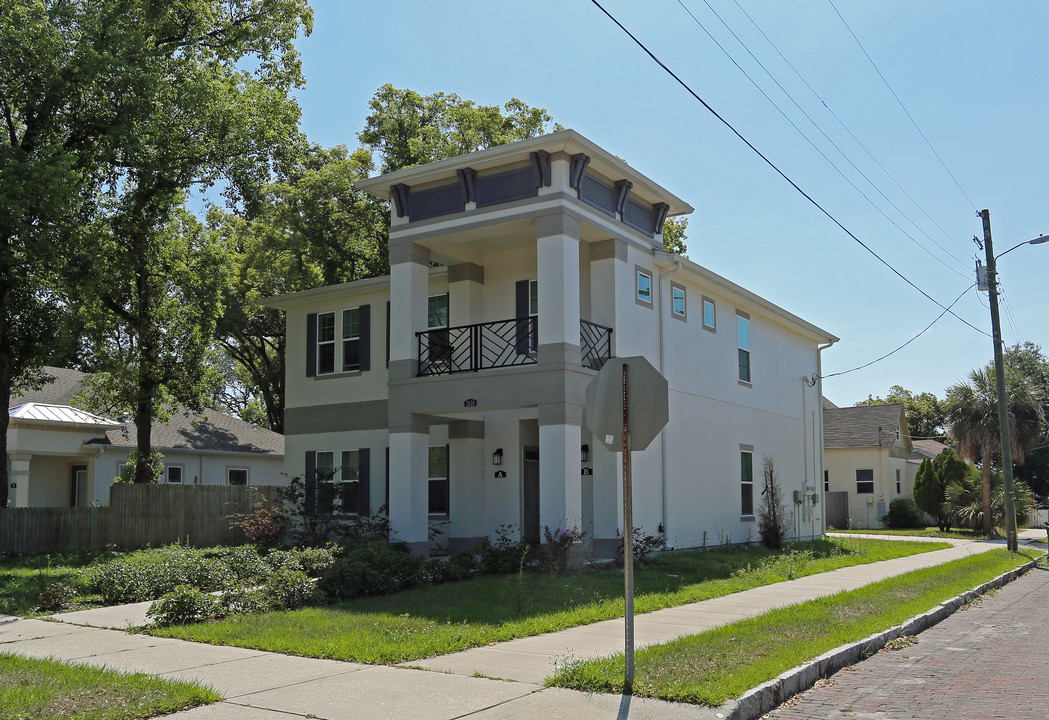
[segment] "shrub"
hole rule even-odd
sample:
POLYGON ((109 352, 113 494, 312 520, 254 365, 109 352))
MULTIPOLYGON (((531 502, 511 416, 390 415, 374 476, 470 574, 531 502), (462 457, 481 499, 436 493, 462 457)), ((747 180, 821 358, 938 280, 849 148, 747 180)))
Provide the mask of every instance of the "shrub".
POLYGON ((254 546, 223 547, 215 553, 212 559, 224 565, 227 569, 230 577, 230 581, 222 584, 236 583, 255 584, 262 582, 269 574, 271 569, 267 561, 254 546))
POLYGON ((224 592, 221 598, 225 614, 253 614, 265 612, 271 609, 270 601, 264 588, 241 585, 237 585, 224 592))
POLYGON ((891 501, 889 510, 883 519, 883 523, 890 528, 898 529, 925 528, 925 515, 917 506, 911 497, 899 497, 891 501))
POLYGON ((268 504, 257 489, 252 488, 253 506, 250 512, 233 514, 226 517, 230 522, 230 526, 241 530, 249 541, 255 544, 263 546, 270 546, 277 545, 282 539, 287 528, 287 518, 281 506, 272 506, 268 504))
POLYGON ((775 464, 773 458, 766 454, 763 458, 762 475, 763 479, 762 502, 759 512, 758 525, 760 538, 763 546, 769 549, 781 549, 787 537, 788 529, 787 511, 782 500, 782 496, 775 464))
POLYGON ((70 583, 54 580, 42 582, 42 586, 37 596, 36 609, 42 611, 60 611, 71 605, 77 596, 77 590, 70 583))
MULTIPOLYGON (((641 565, 650 554, 664 547, 665 542, 662 534, 652 534, 646 533, 642 527, 634 527, 632 533, 632 547, 635 563, 641 565)), ((617 559, 622 559, 624 555, 624 545, 622 535, 617 529, 617 536, 619 540, 617 552, 617 559)))
POLYGON ((443 559, 433 558, 426 562, 426 573, 431 583, 437 584, 468 579, 480 570, 480 564, 472 551, 464 551, 443 559))
POLYGON ((586 532, 575 527, 555 530, 551 531, 548 526, 544 526, 543 530, 545 545, 545 549, 542 568, 558 572, 565 572, 568 567, 571 552, 573 547, 579 543, 585 538, 586 532))
POLYGON ((421 557, 411 554, 403 544, 393 546, 382 543, 371 543, 353 550, 337 560, 321 576, 318 582, 318 590, 329 600, 336 601, 371 595, 382 595, 417 586, 426 580, 425 561, 421 557))
POLYGON ((106 562, 95 570, 90 581, 90 587, 101 595, 105 604, 136 602, 157 598, 181 585, 190 585, 206 592, 223 589, 235 583, 240 575, 245 575, 247 581, 260 581, 261 576, 246 577, 246 571, 234 571, 230 565, 243 562, 257 568, 257 560, 251 560, 253 549, 224 549, 218 553, 173 544, 156 550, 141 551, 120 556, 106 562))
POLYGON ((308 604, 314 595, 314 582, 303 571, 282 568, 273 572, 266 582, 262 592, 267 605, 273 609, 289 610, 299 608, 308 604))
POLYGON ((495 530, 495 540, 487 538, 483 539, 480 554, 480 564, 483 572, 490 574, 506 574, 518 572, 522 565, 522 558, 525 565, 531 565, 535 563, 537 549, 533 547, 523 539, 519 540, 514 538, 516 534, 516 525, 502 524, 495 530))
POLYGON ((346 548, 331 544, 319 547, 312 547, 294 548, 287 550, 272 551, 265 559, 266 564, 273 570, 284 568, 300 571, 311 577, 317 577, 330 567, 346 548))
POLYGON ((154 619, 155 623, 162 626, 198 622, 221 616, 225 610, 224 602, 219 598, 206 593, 195 587, 183 584, 176 587, 153 603, 147 612, 147 616, 154 619))

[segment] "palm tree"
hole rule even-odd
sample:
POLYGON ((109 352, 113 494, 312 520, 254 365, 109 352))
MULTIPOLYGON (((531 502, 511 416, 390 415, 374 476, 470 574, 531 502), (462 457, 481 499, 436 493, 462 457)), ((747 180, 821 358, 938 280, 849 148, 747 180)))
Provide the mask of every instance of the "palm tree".
MULTIPOLYGON (((947 391, 949 432, 955 440, 959 454, 973 462, 980 461, 982 468, 982 515, 984 531, 990 536, 994 534, 991 506, 991 457, 1000 451, 1000 431, 995 373, 993 365, 970 371, 968 382, 952 386, 947 391)), ((1007 368, 1005 376, 1011 450, 1015 463, 1023 464, 1024 448, 1034 446, 1040 437, 1044 417, 1039 403, 1026 380, 1007 368)))

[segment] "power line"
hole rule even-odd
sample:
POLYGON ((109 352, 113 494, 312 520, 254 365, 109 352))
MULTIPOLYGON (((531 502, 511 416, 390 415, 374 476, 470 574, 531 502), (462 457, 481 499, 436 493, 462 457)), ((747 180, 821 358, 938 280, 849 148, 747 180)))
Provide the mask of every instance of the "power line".
MULTIPOLYGON (((866 146, 841 119, 776 45, 740 3, 739 0, 733 0, 736 6, 751 23, 779 56, 809 90, 817 100, 866 154, 892 182, 925 216, 949 240, 968 258, 968 251, 929 214, 925 209, 900 183, 895 177, 871 152, 866 146)), ((942 246, 926 234, 929 239, 946 251, 942 246)))
POLYGON ((988 337, 991 335, 962 318, 927 293, 885 260, 847 228, 807 193, 736 129, 663 62, 607 10, 600 4, 599 0, 590 0, 597 7, 640 47, 643 51, 713 115, 810 203, 844 232, 896 275, 926 298, 972 329, 988 337))
POLYGON ((975 205, 929 140, 925 134, 918 125, 908 110, 875 63, 847 22, 835 6, 833 0, 827 0, 832 7, 876 72, 900 106, 914 127, 968 202, 976 209, 975 205))
POLYGON ((846 374, 860 370, 870 366, 887 358, 906 347, 920 337, 931 328, 972 288, 975 284, 969 286, 942 312, 936 318, 917 334, 895 349, 888 353, 871 361, 857 367, 847 370, 820 376, 821 379, 825 379, 846 374))
MULTIPOLYGON (((918 247, 949 270, 964 278, 968 277, 951 266, 926 247, 897 223, 862 190, 814 143, 736 60, 681 0, 676 1, 707 36, 780 114, 823 159, 884 218, 918 247)), ((838 153, 887 203, 945 253, 948 257, 967 269, 966 264, 950 253, 926 233, 872 181, 806 111, 755 55, 710 4, 707 0, 702 0, 707 7, 771 80, 838 153)))

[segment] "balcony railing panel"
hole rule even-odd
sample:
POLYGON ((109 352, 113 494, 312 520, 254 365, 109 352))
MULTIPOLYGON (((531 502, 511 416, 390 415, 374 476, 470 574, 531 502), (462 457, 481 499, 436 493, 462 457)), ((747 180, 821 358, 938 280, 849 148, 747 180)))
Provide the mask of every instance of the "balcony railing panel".
POLYGON ((580 326, 580 346, 583 366, 595 370, 600 370, 607 360, 611 358, 611 340, 612 328, 581 319, 580 326))
MULTIPOLYGON (((528 317, 417 332, 420 377, 535 364, 538 333, 538 318, 528 317)), ((580 321, 580 343, 583 367, 598 370, 611 356, 611 328, 586 321, 580 321)))

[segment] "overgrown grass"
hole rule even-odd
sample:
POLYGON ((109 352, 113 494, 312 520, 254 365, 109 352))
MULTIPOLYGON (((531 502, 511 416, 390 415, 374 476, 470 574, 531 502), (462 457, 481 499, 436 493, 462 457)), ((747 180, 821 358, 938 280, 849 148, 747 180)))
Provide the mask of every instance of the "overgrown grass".
MULTIPOLYGON (((424 587, 384 597, 366 598, 334 606, 229 618, 221 621, 153 630, 159 635, 309 656, 375 663, 394 663, 455 652, 476 646, 559 630, 623 616, 623 571, 611 567, 585 575, 552 575, 482 576, 464 582, 424 587)), ((800 544, 776 554, 758 547, 721 549, 705 552, 677 552, 655 557, 635 574, 635 606, 638 613, 690 603, 819 572, 940 549, 944 543, 839 539, 800 544)))
MULTIPOLYGON (((715 706, 835 647, 855 641, 898 624, 1040 555, 1039 551, 1023 550, 1018 556, 1003 549, 980 554, 885 580, 859 589, 765 613, 761 616, 640 650, 635 657, 634 695, 715 706)), ((566 662, 546 684, 593 692, 623 692, 624 656, 620 654, 608 658, 566 662)))
POLYGON ((51 660, 29 659, 7 654, 0 654, 0 719, 47 718, 69 718, 79 720, 128 720, 151 717, 221 700, 220 696, 212 690, 193 683, 163 680, 149 675, 116 672, 88 666, 66 664, 51 660))
POLYGON ((89 592, 89 579, 83 570, 113 557, 115 553, 97 552, 93 553, 59 553, 31 556, 0 555, 0 613, 13 615, 28 616, 38 614, 37 605, 40 595, 49 585, 62 584, 70 586, 77 594, 77 607, 92 607, 101 603, 100 596, 89 592))
POLYGON ((981 540, 986 539, 986 535, 981 531, 962 528, 944 532, 934 525, 925 528, 903 529, 867 529, 845 530, 833 530, 834 533, 882 535, 940 538, 947 539, 958 539, 981 540))

